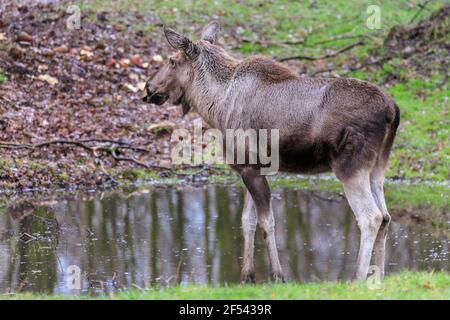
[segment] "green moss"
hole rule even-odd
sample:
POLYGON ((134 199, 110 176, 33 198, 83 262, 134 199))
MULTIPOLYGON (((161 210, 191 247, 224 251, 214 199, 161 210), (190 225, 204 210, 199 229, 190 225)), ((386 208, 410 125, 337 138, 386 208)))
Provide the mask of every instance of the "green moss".
POLYGON ((8 169, 10 165, 8 161, 4 159, 0 159, 0 169, 5 170, 7 170, 8 169))
POLYGON ((7 81, 7 79, 6 75, 1 72, 0 73, 0 85, 7 81))
POLYGON ((70 176, 67 172, 63 172, 59 174, 59 178, 63 180, 67 180, 71 177, 70 176))

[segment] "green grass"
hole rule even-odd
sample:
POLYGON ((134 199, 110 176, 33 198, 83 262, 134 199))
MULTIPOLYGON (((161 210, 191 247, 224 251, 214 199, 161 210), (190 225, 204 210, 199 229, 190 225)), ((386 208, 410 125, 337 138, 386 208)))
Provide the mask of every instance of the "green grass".
POLYGON ((442 181, 450 178, 449 164, 450 160, 450 146, 448 142, 450 121, 448 100, 450 93, 448 86, 442 90, 433 88, 424 80, 413 79, 404 84, 398 84, 391 88, 390 92, 396 100, 401 109, 401 114, 402 121, 391 159, 388 175, 406 178, 413 178, 418 177, 424 180, 438 180, 442 181), (419 91, 424 92, 425 97, 420 97, 419 91))
MULTIPOLYGON (((239 299, 312 299, 316 300, 335 299, 450 299, 450 273, 439 273, 409 272, 405 271, 388 277, 382 282, 380 287, 369 289, 367 282, 330 282, 297 284, 299 283, 276 284, 234 285, 214 287, 208 286, 179 286, 167 288, 143 290, 133 289, 109 296, 101 296, 93 299, 108 299, 127 300, 148 299, 152 300, 161 299, 193 299, 197 300, 210 299, 216 300, 239 299)), ((94 297, 82 296, 71 296, 24 294, 0 296, 0 299, 49 299, 53 300, 60 299, 89 299, 94 297)))
MULTIPOLYGON (((428 206, 442 209, 448 207, 450 195, 450 189, 447 185, 435 184, 415 184, 387 181, 385 184, 385 192, 387 201, 390 208, 396 208, 428 206)), ((326 191, 343 193, 343 188, 341 183, 336 179, 323 179, 311 177, 307 178, 302 178, 286 176, 275 176, 268 179, 272 189, 283 188, 291 188, 316 191, 326 191)))
MULTIPOLYGON (((280 56, 301 49, 301 54, 312 54, 322 52, 326 49, 344 46, 355 41, 356 38, 329 40, 342 37, 370 35, 368 46, 359 49, 360 53, 366 52, 376 42, 383 43, 372 35, 386 32, 394 25, 408 23, 416 13, 418 9, 419 0, 404 2, 373 1, 369 3, 363 0, 353 0, 350 8, 346 0, 324 1, 318 1, 316 6, 311 6, 310 1, 268 0, 230 1, 186 0, 170 0, 166 1, 150 0, 143 1, 135 0, 119 0, 112 3, 102 0, 78 1, 83 7, 97 10, 118 11, 134 10, 143 14, 152 14, 160 18, 163 23, 174 26, 179 30, 191 35, 202 25, 212 20, 218 20, 222 25, 224 30, 239 27, 238 34, 250 41, 238 49, 243 53, 253 53, 257 52, 280 56), (369 4, 379 5, 381 13, 381 30, 371 30, 367 28, 366 21, 369 15, 366 11, 369 4), (292 46, 280 46, 276 43, 284 41, 304 41, 300 44, 292 46), (263 44, 257 40, 271 40, 263 44)), ((433 10, 442 5, 442 1, 433 1, 427 5, 427 9, 433 10)), ((147 30, 154 30, 147 26, 147 30)))
POLYGON ((1 72, 0 73, 0 85, 7 81, 7 79, 6 75, 1 72))

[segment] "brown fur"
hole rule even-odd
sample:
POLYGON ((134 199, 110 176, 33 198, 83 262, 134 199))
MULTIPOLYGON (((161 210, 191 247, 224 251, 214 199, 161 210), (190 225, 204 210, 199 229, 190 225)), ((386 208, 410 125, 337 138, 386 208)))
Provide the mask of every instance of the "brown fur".
POLYGON ((398 125, 399 111, 392 98, 375 85, 360 80, 341 78, 334 79, 302 78, 286 66, 266 57, 253 56, 240 60, 232 57, 222 48, 216 44, 218 25, 205 28, 202 39, 195 43, 171 30, 165 31, 171 45, 182 50, 170 59, 176 61, 176 67, 165 65, 147 85, 148 95, 157 103, 163 103, 169 97, 172 103, 182 103, 184 113, 193 108, 211 125, 222 130, 242 128, 265 129, 280 129, 280 170, 301 173, 318 173, 332 170, 341 179, 347 179, 362 168, 371 168, 375 163, 386 164, 398 125), (236 89, 225 91, 235 85, 236 89))
MULTIPOLYGON (((171 30, 165 29, 166 36, 173 47, 180 50, 148 83, 145 101, 160 104, 169 99, 173 103, 183 105, 183 112, 194 108, 209 125, 224 131, 228 129, 279 129, 279 140, 280 171, 313 174, 332 170, 342 182, 350 205, 355 214, 361 230, 361 240, 356 276, 362 280, 367 274, 373 250, 375 263, 384 274, 384 250, 386 234, 390 219, 384 199, 383 182, 388 159, 400 120, 400 110, 391 97, 375 85, 360 80, 340 78, 328 79, 300 77, 286 66, 265 57, 254 56, 241 60, 232 57, 222 48, 216 45, 219 24, 213 23, 203 29, 202 40, 195 43, 171 30)), ((254 280, 253 253, 253 240, 256 222, 262 227, 265 233, 273 279, 283 279, 275 242, 273 217, 270 196, 270 189, 265 176, 260 174, 261 162, 255 165, 239 164, 231 165, 241 176, 248 191, 243 216, 243 225, 245 244, 242 278, 245 282, 254 280)))
POLYGON ((284 65, 276 62, 269 58, 261 56, 252 56, 245 59, 239 63, 236 67, 235 72, 235 76, 238 77, 241 75, 245 75, 252 74, 259 78, 260 80, 269 84, 274 83, 291 80, 295 80, 299 78, 297 74, 284 65))

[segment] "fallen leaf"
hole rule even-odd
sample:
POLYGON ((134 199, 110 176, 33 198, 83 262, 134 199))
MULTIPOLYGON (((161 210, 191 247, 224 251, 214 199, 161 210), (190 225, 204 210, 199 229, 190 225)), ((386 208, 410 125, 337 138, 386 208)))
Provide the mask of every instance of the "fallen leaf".
POLYGON ((7 39, 7 38, 5 34, 6 33, 0 33, 0 41, 6 41, 7 39))
POLYGON ((61 53, 65 53, 69 52, 69 48, 65 45, 60 45, 62 46, 55 47, 53 50, 54 52, 61 53))
POLYGON ((25 52, 23 49, 16 47, 12 47, 8 52, 11 57, 16 60, 18 60, 22 58, 25 52))
POLYGON ((160 55, 155 55, 152 57, 153 61, 158 62, 163 62, 163 57, 160 55))
POLYGON ((90 52, 94 51, 95 48, 90 46, 85 45, 85 46, 82 47, 82 50, 90 52))
POLYGON ((130 60, 132 64, 136 66, 140 66, 142 62, 141 59, 142 58, 138 55, 135 55, 131 56, 130 60))
POLYGON ((125 30, 125 25, 120 23, 119 23, 115 25, 114 24, 114 28, 117 32, 121 32, 125 30))
POLYGON ((119 62, 120 67, 123 68, 127 68, 130 64, 130 60, 128 59, 121 59, 119 62))
POLYGON ((106 47, 105 43, 101 42, 100 42, 95 46, 95 50, 96 49, 102 50, 106 48, 106 47))
POLYGON ((20 32, 18 36, 17 37, 17 41, 30 42, 32 42, 33 39, 32 36, 25 32, 20 32))
POLYGON ((40 72, 40 73, 44 71, 48 70, 48 66, 46 65, 38 65, 38 72, 40 72))
POLYGON ((58 79, 55 78, 46 74, 44 75, 40 75, 38 76, 38 80, 46 82, 51 85, 54 85, 58 83, 59 82, 58 79))
POLYGON ((105 64, 106 64, 106 66, 110 67, 114 67, 116 63, 116 60, 112 58, 110 59, 108 59, 105 64))
POLYGON ((147 82, 140 82, 137 84, 137 88, 141 91, 143 91, 145 89, 146 83, 147 82))
POLYGON ((126 85, 125 83, 125 87, 134 93, 136 93, 140 90, 139 89, 131 84, 127 83, 126 85))
POLYGON ((80 56, 89 58, 93 57, 94 54, 90 51, 89 51, 82 49, 80 51, 80 56))
POLYGON ((53 57, 55 54, 56 53, 52 50, 45 48, 41 50, 41 54, 44 56, 49 57, 53 57))
POLYGON ((136 81, 139 80, 139 75, 135 73, 130 73, 129 76, 129 78, 136 81))

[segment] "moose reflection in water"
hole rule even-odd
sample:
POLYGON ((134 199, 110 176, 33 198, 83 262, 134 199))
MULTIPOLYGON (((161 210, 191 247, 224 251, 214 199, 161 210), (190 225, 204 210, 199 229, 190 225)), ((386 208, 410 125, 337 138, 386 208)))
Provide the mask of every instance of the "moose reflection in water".
MULTIPOLYGON (((73 294, 92 291, 107 292, 135 286, 143 288, 159 285, 165 286, 180 283, 238 283, 240 279, 241 250, 240 223, 243 200, 237 187, 208 186, 203 188, 157 189, 125 196, 116 194, 85 200, 64 201, 49 208, 26 205, 11 209, 0 215, 0 293, 25 291, 73 294), (74 290, 67 284, 68 266, 78 266, 81 271, 81 290, 74 290)), ((289 281, 343 280, 352 278, 359 232, 346 200, 336 194, 286 190, 278 190, 273 196, 276 230, 281 262, 289 281)), ((387 255, 387 273, 406 268, 417 270, 449 270, 449 240, 429 235, 420 225, 399 223, 394 221, 388 238, 387 255)), ((269 265, 262 234, 258 232, 255 252, 258 263, 257 280, 266 281, 269 265)))

